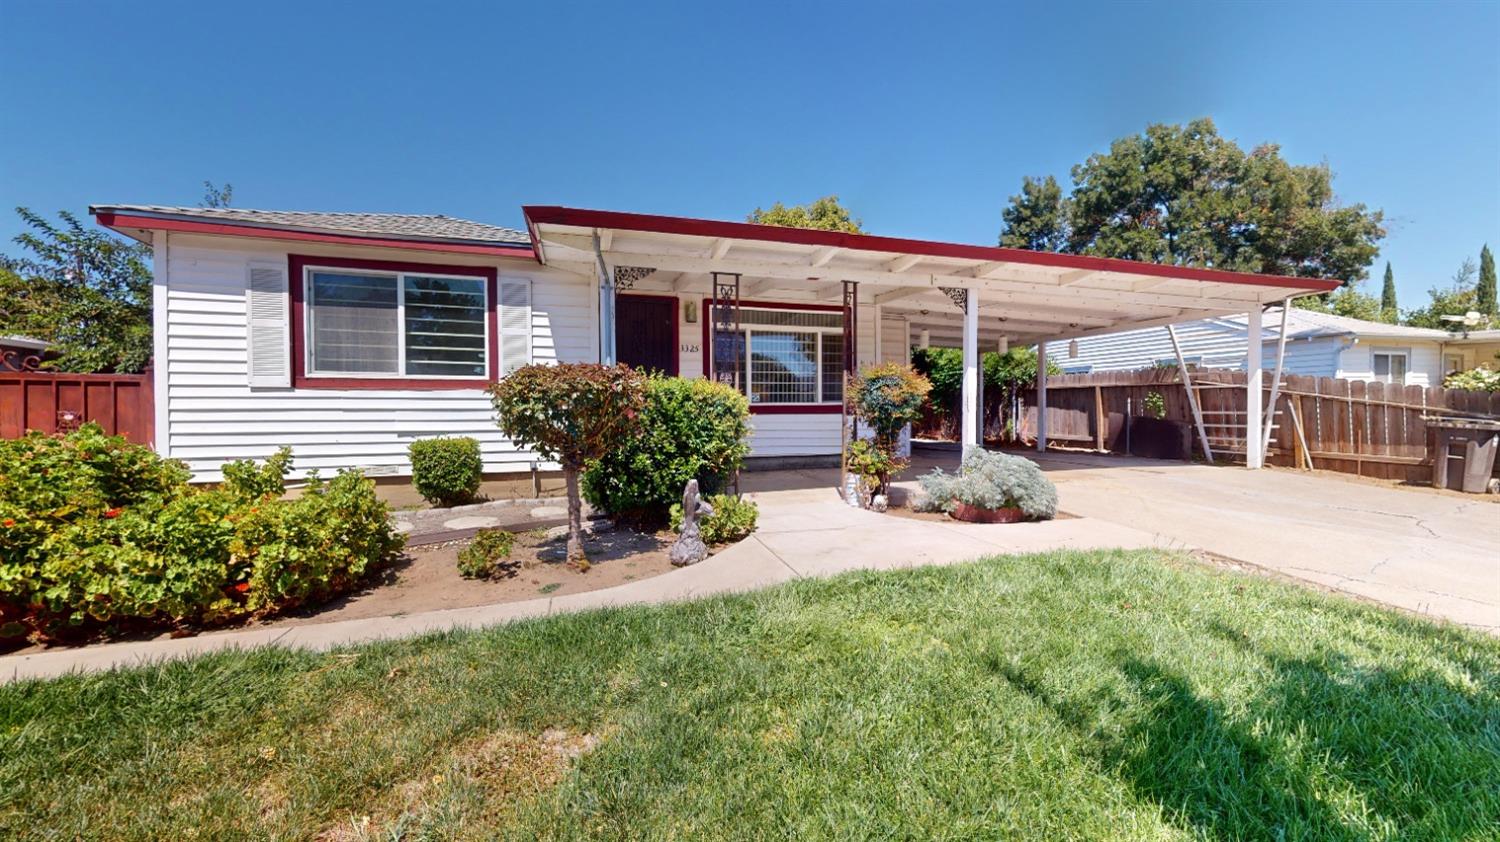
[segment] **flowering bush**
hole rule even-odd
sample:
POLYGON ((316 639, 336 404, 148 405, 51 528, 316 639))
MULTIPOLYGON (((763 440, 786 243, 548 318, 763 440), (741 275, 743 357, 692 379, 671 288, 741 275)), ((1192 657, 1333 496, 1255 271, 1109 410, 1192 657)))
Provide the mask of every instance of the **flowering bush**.
POLYGON ((1020 508, 1028 519, 1045 520, 1056 516, 1057 496, 1055 487, 1034 462, 1021 457, 975 448, 965 456, 956 475, 937 469, 919 479, 923 492, 914 505, 920 510, 951 513, 959 503, 985 509, 1020 508))
POLYGON ((583 496, 593 505, 615 516, 654 528, 666 521, 671 504, 681 500, 687 481, 697 479, 706 494, 724 487, 731 475, 740 468, 748 451, 749 400, 735 388, 705 379, 653 377, 647 382, 645 403, 635 433, 589 465, 583 479, 583 496))
POLYGON ((225 482, 216 488, 190 486, 187 468, 89 423, 63 437, 36 433, 0 443, 0 637, 29 633, 38 640, 56 636, 70 627, 126 622, 219 621, 253 613, 262 613, 345 590, 372 565, 394 556, 404 541, 390 529, 385 505, 374 496, 373 483, 350 471, 325 484, 313 478, 305 494, 294 500, 280 499, 291 452, 283 450, 261 467, 247 461, 225 465, 225 482))
POLYGON ((471 436, 414 440, 409 447, 413 486, 423 498, 439 506, 447 507, 470 502, 479 489, 483 468, 479 442, 471 436))
POLYGON ((1481 367, 1447 375, 1443 382, 1444 388, 1477 391, 1486 391, 1493 392, 1500 391, 1500 371, 1481 367))
MULTIPOLYGON (((717 494, 705 498, 713 509, 712 513, 699 518, 700 536, 705 544, 716 545, 738 541, 748 536, 755 530, 758 519, 758 508, 754 502, 733 495, 717 494)), ((682 525, 682 505, 679 501, 671 507, 669 518, 670 529, 674 532, 680 532, 682 525)))

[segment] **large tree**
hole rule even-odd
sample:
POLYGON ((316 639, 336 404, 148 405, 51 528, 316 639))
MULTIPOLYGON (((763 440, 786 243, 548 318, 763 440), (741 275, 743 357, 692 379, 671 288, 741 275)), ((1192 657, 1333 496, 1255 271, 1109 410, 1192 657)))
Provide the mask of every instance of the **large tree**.
POLYGON ((1382 316, 1388 321, 1394 323, 1398 311, 1397 292, 1392 267, 1388 260, 1384 273, 1381 303, 1382 316))
POLYGON ((1328 165, 1298 166, 1284 161, 1276 145, 1261 145, 1247 153, 1232 141, 1221 137, 1211 120, 1204 118, 1185 125, 1151 125, 1144 133, 1119 139, 1106 152, 1093 155, 1072 169, 1073 192, 1065 198, 1053 179, 1027 179, 1003 214, 1002 245, 1270 274, 1335 278, 1350 283, 1363 279, 1385 232, 1382 212, 1360 204, 1342 205, 1335 200, 1328 165))
POLYGON ((0 334, 21 334, 51 342, 57 355, 47 366, 74 372, 136 372, 144 368, 152 355, 150 247, 86 228, 72 213, 60 212, 58 225, 23 207, 16 211, 31 229, 14 239, 27 253, 20 257, 0 257, 0 334))
POLYGON ((1465 258, 1447 286, 1429 288, 1429 305, 1408 312, 1405 323, 1411 326, 1458 331, 1464 330, 1485 329, 1500 323, 1496 318, 1480 310, 1478 286, 1476 282, 1477 269, 1473 260, 1465 258), (1466 324, 1461 321, 1444 319, 1443 316, 1463 316, 1472 311, 1480 311, 1481 318, 1478 324, 1466 324))
POLYGON ((757 208, 746 218, 752 223, 787 227, 806 228, 853 233, 864 233, 860 220, 853 217, 849 210, 842 206, 836 194, 814 200, 808 204, 787 206, 778 201, 768 209, 757 208))
POLYGON ((1497 282, 1495 262, 1492 254, 1487 244, 1482 247, 1480 257, 1478 285, 1476 291, 1476 309, 1493 320, 1500 312, 1497 308, 1497 282))

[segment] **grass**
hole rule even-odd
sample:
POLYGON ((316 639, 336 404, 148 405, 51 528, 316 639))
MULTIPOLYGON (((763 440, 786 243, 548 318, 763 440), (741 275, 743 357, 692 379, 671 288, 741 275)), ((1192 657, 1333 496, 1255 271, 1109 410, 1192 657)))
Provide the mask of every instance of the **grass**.
POLYGON ((99 675, 0 687, 0 837, 146 839, 304 838, 737 839, 1500 839, 1500 641, 1261 579, 1203 569, 1176 555, 1119 552, 998 558, 963 566, 803 581, 756 594, 666 607, 612 610, 318 654, 263 650, 99 675))

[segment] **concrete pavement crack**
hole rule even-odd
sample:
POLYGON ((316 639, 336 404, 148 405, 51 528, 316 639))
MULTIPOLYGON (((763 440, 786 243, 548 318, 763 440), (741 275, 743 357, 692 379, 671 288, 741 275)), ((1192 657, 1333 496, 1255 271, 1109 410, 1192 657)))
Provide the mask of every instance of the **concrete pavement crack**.
POLYGON ((750 536, 764 549, 780 562, 798 578, 804 576, 778 553, 768 545, 757 535, 750 536))

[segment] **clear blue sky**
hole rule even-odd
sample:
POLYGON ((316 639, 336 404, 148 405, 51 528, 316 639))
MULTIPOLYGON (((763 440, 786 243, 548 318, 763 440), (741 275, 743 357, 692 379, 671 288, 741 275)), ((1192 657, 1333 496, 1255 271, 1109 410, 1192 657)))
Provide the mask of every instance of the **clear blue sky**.
MULTIPOLYGON (((950 5, 816 2, 729 4, 425 3, 113 3, 0 0, 0 205, 83 211, 89 202, 197 204, 203 179, 233 183, 238 207, 430 212, 518 226, 523 202, 741 219, 754 206, 836 193, 877 233, 983 243, 997 237, 1000 210, 1026 174, 1066 174, 1072 164, 1153 122, 1181 122, 1206 114, 1243 146, 1276 141, 1293 163, 1330 162, 1341 199, 1385 209, 1392 229, 1372 276, 1393 261, 1404 307, 1413 306, 1485 242, 1500 249, 1500 3, 950 5)), ((7 211, 0 218, 5 249, 20 226, 7 211)))

